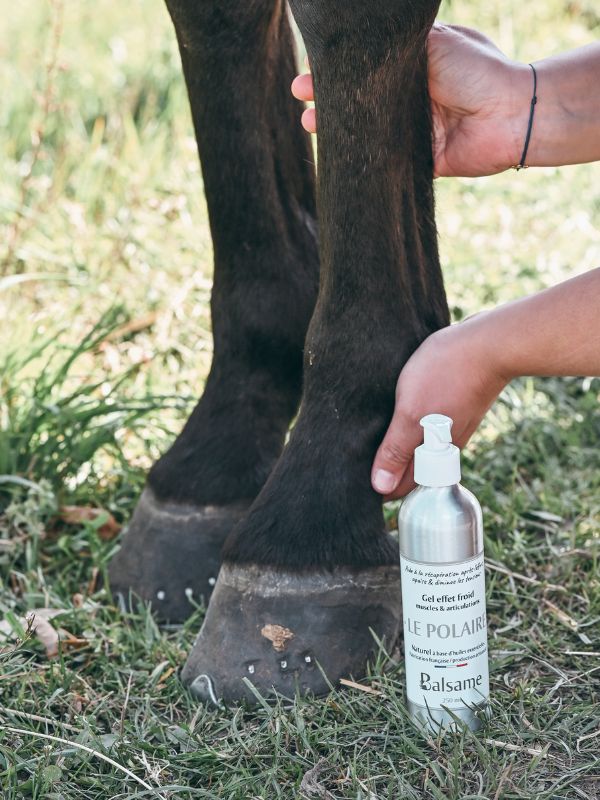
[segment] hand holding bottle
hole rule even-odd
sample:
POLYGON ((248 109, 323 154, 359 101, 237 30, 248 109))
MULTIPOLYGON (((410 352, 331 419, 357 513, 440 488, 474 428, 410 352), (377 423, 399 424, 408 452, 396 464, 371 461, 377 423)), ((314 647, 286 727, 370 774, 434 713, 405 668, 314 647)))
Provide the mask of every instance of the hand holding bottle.
POLYGON ((374 460, 372 480, 374 489, 389 498, 404 496, 413 486, 412 455, 421 438, 420 418, 433 411, 445 414, 454 419, 453 440, 459 447, 464 446, 503 387, 513 378, 526 375, 551 376, 579 375, 600 376, 600 319, 598 315, 598 299, 600 295, 600 267, 533 295, 476 315, 462 322, 437 331, 426 339, 406 363, 398 380, 394 415, 374 460))

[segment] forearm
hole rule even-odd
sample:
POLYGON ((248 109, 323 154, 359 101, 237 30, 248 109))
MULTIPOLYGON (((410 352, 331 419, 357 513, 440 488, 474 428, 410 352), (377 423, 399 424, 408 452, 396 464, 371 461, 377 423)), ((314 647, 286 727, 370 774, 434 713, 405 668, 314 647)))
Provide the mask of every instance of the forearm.
POLYGON ((600 269, 596 269, 543 291, 476 316, 462 324, 466 335, 476 343, 479 358, 490 365, 494 372, 508 380, 523 375, 554 376, 579 375, 600 376, 600 269))
MULTIPOLYGON (((600 43, 595 43, 562 54, 533 62, 538 75, 537 90, 538 101, 535 108, 531 139, 526 160, 527 166, 556 166, 589 162, 600 160, 600 43)), ((532 70, 528 65, 517 65, 515 69, 511 122, 512 135, 514 140, 515 165, 520 157, 525 137, 533 86, 532 70)))

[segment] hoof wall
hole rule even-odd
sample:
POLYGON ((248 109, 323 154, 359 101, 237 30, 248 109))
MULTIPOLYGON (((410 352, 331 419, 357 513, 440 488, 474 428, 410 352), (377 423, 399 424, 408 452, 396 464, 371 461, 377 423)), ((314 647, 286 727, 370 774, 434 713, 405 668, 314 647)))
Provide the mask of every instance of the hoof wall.
POLYGON ((296 693, 324 695, 344 677, 364 675, 367 664, 378 648, 373 634, 389 648, 395 644, 401 628, 401 610, 399 572, 398 566, 385 566, 359 570, 339 568, 332 572, 303 574, 245 565, 224 565, 221 569, 204 624, 182 672, 182 680, 200 701, 213 706, 244 701, 253 705, 257 700, 244 677, 264 696, 277 692, 289 697, 296 693))
POLYGON ((153 609, 161 620, 181 623, 191 614, 198 603, 207 603, 216 584, 220 566, 222 545, 233 526, 242 519, 247 509, 245 505, 220 507, 212 506, 197 508, 188 505, 159 501, 148 486, 141 496, 119 550, 109 565, 109 581, 111 590, 121 608, 126 608, 132 596, 151 603, 153 609))

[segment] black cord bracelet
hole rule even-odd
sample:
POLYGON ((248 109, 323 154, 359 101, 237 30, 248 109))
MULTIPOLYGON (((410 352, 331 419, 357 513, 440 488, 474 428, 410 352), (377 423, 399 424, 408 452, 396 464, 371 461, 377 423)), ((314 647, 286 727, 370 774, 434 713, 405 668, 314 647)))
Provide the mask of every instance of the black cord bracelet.
POLYGON ((517 171, 526 167, 525 161, 526 159, 531 136, 533 124, 534 112, 537 101, 537 97, 536 93, 537 89, 537 74, 534 66, 530 62, 529 66, 531 67, 533 75, 533 95, 531 100, 528 124, 524 146, 521 157, 518 164, 514 167, 517 171))

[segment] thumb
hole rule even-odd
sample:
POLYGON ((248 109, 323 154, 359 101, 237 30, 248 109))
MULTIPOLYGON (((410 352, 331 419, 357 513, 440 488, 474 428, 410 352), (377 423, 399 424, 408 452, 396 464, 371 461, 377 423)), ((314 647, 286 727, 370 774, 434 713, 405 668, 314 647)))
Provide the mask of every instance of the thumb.
POLYGON ((403 481, 406 472, 412 461, 415 449, 420 443, 420 429, 418 424, 413 423, 403 414, 399 410, 397 405, 394 415, 375 457, 372 470, 372 485, 377 492, 383 495, 391 495, 403 481))

